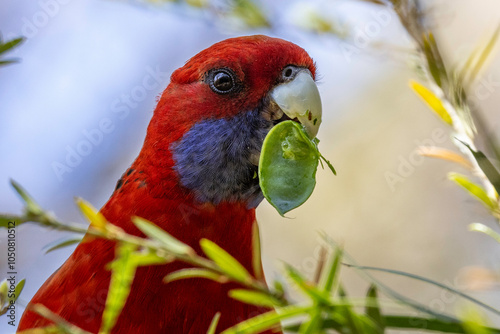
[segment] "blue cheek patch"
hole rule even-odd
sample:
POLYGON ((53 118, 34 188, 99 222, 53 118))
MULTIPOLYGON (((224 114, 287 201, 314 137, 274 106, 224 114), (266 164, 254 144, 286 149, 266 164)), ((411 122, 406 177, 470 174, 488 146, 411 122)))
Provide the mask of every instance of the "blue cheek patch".
POLYGON ((247 112, 244 112, 228 119, 207 119, 195 124, 180 140, 172 145, 171 149, 175 163, 174 170, 178 173, 181 185, 193 191, 197 200, 201 202, 209 202, 216 205, 222 202, 245 202, 250 209, 256 207, 263 199, 257 174, 259 168, 250 162, 250 154, 260 152, 264 138, 272 126, 271 122, 262 118, 258 109, 247 112))

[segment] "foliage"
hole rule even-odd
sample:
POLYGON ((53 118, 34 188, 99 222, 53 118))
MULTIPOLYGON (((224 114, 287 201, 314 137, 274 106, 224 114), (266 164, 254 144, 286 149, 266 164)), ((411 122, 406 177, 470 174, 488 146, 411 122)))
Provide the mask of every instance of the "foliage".
POLYGON ((3 66, 13 63, 18 62, 18 59, 3 59, 4 54, 11 51, 15 48, 19 46, 24 40, 24 38, 22 37, 14 39, 7 41, 3 41, 0 34, 0 67, 3 66))
MULTIPOLYGON (((328 329, 341 333, 382 333, 387 329, 419 329, 449 333, 468 333, 480 331, 487 333, 500 333, 500 329, 486 328, 475 310, 461 320, 445 314, 439 314, 408 299, 398 296, 396 292, 373 279, 365 299, 359 300, 349 298, 341 283, 340 274, 343 258, 347 257, 352 264, 348 265, 364 272, 375 270, 401 275, 435 285, 470 301, 478 307, 500 315, 500 311, 452 288, 419 276, 385 269, 358 266, 337 246, 327 239, 333 251, 329 261, 321 261, 320 278, 314 282, 309 281, 292 266, 285 264, 285 273, 294 286, 300 290, 308 301, 298 304, 290 302, 279 283, 272 289, 267 287, 262 277, 254 277, 234 257, 214 243, 206 239, 199 240, 204 255, 199 255, 190 247, 145 219, 136 217, 131 220, 148 238, 143 238, 127 234, 121 228, 110 223, 94 208, 85 201, 77 199, 78 206, 90 223, 89 227, 64 224, 42 209, 23 188, 13 182, 14 187, 25 202, 25 214, 14 219, 20 221, 33 221, 48 227, 117 241, 116 257, 108 266, 112 273, 100 333, 110 333, 113 328, 129 294, 136 269, 141 266, 159 265, 174 261, 181 261, 192 266, 169 274, 164 279, 166 284, 174 280, 196 278, 210 279, 223 284, 230 282, 238 283, 241 287, 229 290, 229 296, 245 303, 261 306, 274 307, 272 311, 251 318, 223 331, 222 334, 239 333, 252 334, 279 327, 284 319, 287 324, 285 328, 288 332, 307 333, 325 333, 328 329), (390 315, 383 312, 380 305, 387 302, 379 298, 379 289, 399 303, 424 313, 426 317, 411 315, 390 315)), ((39 303, 31 309, 55 323, 41 329, 48 333, 88 333, 56 315, 39 303)), ((215 333, 220 314, 216 313, 207 333, 215 333)), ((253 256, 255 265, 260 267, 260 249, 256 246, 253 256)), ((258 229, 254 228, 254 244, 258 246, 258 229)), ((22 333, 37 333, 37 330, 28 330, 22 333)))
POLYGON ((25 283, 25 279, 18 282, 15 286, 9 280, 5 279, 0 282, 0 316, 7 313, 11 304, 14 304, 20 295, 24 287, 25 283))
MULTIPOLYGON (((493 33, 486 45, 477 47, 476 49, 462 66, 449 66, 445 65, 438 45, 432 31, 425 25, 425 17, 420 1, 404 0, 400 1, 392 0, 392 4, 402 24, 416 43, 421 62, 420 67, 423 71, 423 79, 428 82, 429 87, 413 81, 410 84, 411 88, 444 123, 448 125, 460 153, 451 152, 447 150, 434 147, 420 149, 421 154, 457 163, 467 168, 474 177, 480 181, 481 185, 472 181, 470 177, 456 173, 450 173, 449 178, 463 188, 474 198, 481 201, 500 225, 500 210, 499 203, 500 179, 499 166, 494 164, 492 159, 475 147, 479 135, 486 144, 489 155, 495 157, 497 164, 500 159, 500 151, 499 146, 486 128, 478 107, 471 103, 467 95, 467 90, 479 77, 481 71, 492 53, 500 32, 500 27, 493 33)), ((473 228, 474 231, 484 231, 485 229, 473 228)))

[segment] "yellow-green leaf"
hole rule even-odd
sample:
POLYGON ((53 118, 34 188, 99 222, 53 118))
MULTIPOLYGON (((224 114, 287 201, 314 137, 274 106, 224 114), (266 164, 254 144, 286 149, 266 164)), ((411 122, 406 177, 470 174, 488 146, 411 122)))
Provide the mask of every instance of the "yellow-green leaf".
POLYGON ((234 279, 240 282, 248 282, 252 281, 252 277, 242 264, 240 264, 237 260, 224 250, 216 244, 209 240, 203 238, 200 242, 200 246, 205 254, 218 265, 222 272, 229 277, 234 279))
POLYGON ((479 310, 475 308, 469 306, 460 310, 460 319, 462 319, 462 325, 464 329, 466 334, 487 334, 492 333, 488 329, 484 327, 487 323, 487 319, 485 315, 479 312, 479 310))
POLYGON ((367 294, 367 298, 365 308, 365 312, 368 317, 373 320, 376 325, 380 328, 382 333, 385 327, 385 321, 380 308, 378 300, 377 291, 376 285, 372 283, 369 288, 367 294))
POLYGON ((82 213, 87 219, 91 224, 91 226, 95 228, 100 231, 105 231, 106 229, 107 221, 105 217, 96 209, 89 203, 81 198, 77 198, 76 203, 82 213))
POLYGON ((214 334, 216 333, 216 329, 220 318, 221 314, 220 312, 217 312, 214 316, 208 329, 207 334, 214 334))
POLYGON ((333 255, 330 267, 328 272, 325 277, 323 284, 323 290, 328 293, 330 293, 335 286, 339 279, 338 279, 341 260, 342 260, 343 251, 341 248, 337 248, 334 255, 333 255))
POLYGON ((150 251, 138 251, 131 254, 131 260, 135 266, 147 266, 163 264, 164 264, 170 261, 166 259, 167 258, 158 255, 154 252, 150 251))
POLYGON ((273 297, 264 293, 256 291, 244 289, 234 289, 229 291, 228 295, 232 298, 240 301, 247 304, 265 307, 272 308, 276 306, 281 306, 282 304, 280 301, 273 297))
POLYGON ((288 264, 285 264, 285 271, 288 276, 297 286, 299 288, 314 301, 328 304, 329 302, 328 298, 329 293, 318 289, 316 286, 305 281, 304 277, 294 268, 288 264))
POLYGON ((294 305, 277 309, 276 311, 271 311, 254 317, 239 323, 231 328, 225 330, 220 334, 249 334, 258 333, 279 326, 281 321, 290 318, 308 314, 316 306, 300 306, 294 305))
POLYGON ((63 241, 58 241, 54 243, 52 243, 46 246, 48 248, 45 252, 45 254, 47 254, 55 250, 70 246, 76 244, 77 244, 82 241, 82 238, 73 238, 71 239, 67 239, 63 241))
POLYGON ((448 112, 444 106, 441 100, 437 97, 427 88, 419 83, 411 80, 410 85, 415 92, 429 107, 431 109, 447 124, 452 125, 453 123, 452 119, 448 112))
POLYGON ((114 327, 119 316, 128 298, 137 267, 132 258, 132 253, 136 250, 137 246, 126 243, 119 243, 116 250, 117 256, 110 264, 111 274, 109 289, 102 317, 102 322, 99 334, 107 334, 111 332, 114 327))
POLYGON ((2 54, 16 47, 24 41, 25 39, 24 37, 21 37, 14 39, 4 43, 0 39, 0 54, 2 54))
POLYGON ((181 269, 173 272, 164 277, 163 281, 166 283, 169 283, 177 280, 193 278, 203 278, 212 280, 221 283, 228 281, 226 277, 207 269, 199 268, 184 268, 186 269, 181 269))
POLYGON ((498 38, 500 31, 500 25, 492 35, 487 42, 479 46, 473 51, 468 59, 464 65, 460 73, 461 78, 465 83, 466 84, 474 82, 475 79, 479 77, 481 70, 485 68, 488 61, 495 48, 498 38), (469 82, 465 82, 466 80, 469 82))
POLYGON ((15 190, 20 196, 22 198, 26 205, 26 209, 29 214, 38 215, 42 213, 43 211, 41 208, 27 192, 22 186, 15 181, 11 179, 11 184, 15 190))
POLYGON ((491 210, 495 210, 498 206, 498 204, 490 198, 484 189, 480 186, 476 184, 469 180, 467 176, 457 173, 449 173, 448 175, 449 179, 455 182, 466 190, 474 197, 484 204, 487 208, 491 210))
POLYGON ((6 215, 2 214, 1 216, 0 214, 0 228, 12 228, 11 223, 15 223, 16 227, 28 221, 24 217, 12 215, 6 215))
POLYGON ((14 301, 15 302, 19 297, 25 285, 26 280, 24 279, 22 279, 22 280, 18 282, 15 288, 14 293, 14 297, 13 295, 10 299, 9 297, 9 302, 12 301, 14 301))
POLYGON ((497 241, 499 244, 500 242, 500 234, 489 227, 483 224, 479 223, 473 223, 469 225, 469 230, 471 231, 480 232, 485 234, 491 237, 497 241))
POLYGON ((66 334, 67 332, 59 326, 55 325, 49 325, 49 326, 24 330, 20 332, 16 332, 19 334, 66 334))
POLYGON ((173 253, 178 254, 186 255, 195 253, 191 247, 184 243, 180 241, 165 231, 151 222, 143 218, 139 217, 133 217, 132 220, 136 227, 140 229, 143 233, 151 239, 157 241, 169 251, 173 253))

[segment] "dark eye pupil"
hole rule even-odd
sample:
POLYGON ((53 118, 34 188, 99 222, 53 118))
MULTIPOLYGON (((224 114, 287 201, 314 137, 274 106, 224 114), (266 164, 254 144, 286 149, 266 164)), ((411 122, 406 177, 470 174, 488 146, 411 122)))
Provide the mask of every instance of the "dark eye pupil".
POLYGON ((284 75, 286 76, 284 77, 291 77, 293 73, 293 70, 291 68, 287 68, 285 71, 284 75))
POLYGON ((227 91, 231 90, 234 84, 231 76, 227 73, 223 72, 218 72, 220 73, 215 74, 213 84, 216 89, 223 92, 227 92, 227 91))

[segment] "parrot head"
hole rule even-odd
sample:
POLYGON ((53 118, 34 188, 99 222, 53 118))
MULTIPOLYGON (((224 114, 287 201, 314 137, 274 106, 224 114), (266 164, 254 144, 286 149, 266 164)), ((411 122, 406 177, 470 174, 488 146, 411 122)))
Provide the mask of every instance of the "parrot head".
POLYGON ((242 202, 249 208, 255 208, 263 198, 258 179, 258 161, 264 138, 273 126, 285 120, 293 120, 302 124, 307 134, 312 138, 316 136, 321 120, 321 102, 315 80, 316 69, 313 61, 306 51, 294 44, 280 39, 260 35, 228 39, 215 44, 199 53, 172 74, 170 83, 161 96, 148 130, 147 140, 155 149, 152 155, 154 161, 172 171, 182 187, 199 202, 217 205, 223 202, 242 202))

